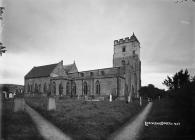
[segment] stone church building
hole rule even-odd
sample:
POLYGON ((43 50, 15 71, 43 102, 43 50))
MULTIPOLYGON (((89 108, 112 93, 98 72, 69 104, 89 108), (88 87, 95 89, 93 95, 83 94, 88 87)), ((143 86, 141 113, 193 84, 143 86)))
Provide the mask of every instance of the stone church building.
POLYGON ((123 39, 114 40, 114 42, 113 67, 107 68, 84 71, 78 71, 75 61, 73 64, 63 65, 63 61, 53 64, 35 67, 34 67, 26 74, 24 78, 25 82, 25 93, 30 94, 34 93, 38 94, 42 94, 63 95, 74 97, 75 96, 80 96, 84 95, 91 96, 107 96, 111 94, 115 96, 122 97, 130 95, 130 97, 139 98, 139 90, 141 86, 141 72, 140 49, 140 43, 136 36, 134 34, 130 37, 131 38, 127 37, 123 39))

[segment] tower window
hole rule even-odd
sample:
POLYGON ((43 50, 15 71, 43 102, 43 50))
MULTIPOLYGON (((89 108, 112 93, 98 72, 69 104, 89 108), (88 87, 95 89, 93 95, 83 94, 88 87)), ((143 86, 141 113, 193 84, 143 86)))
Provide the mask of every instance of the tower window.
POLYGON ((123 65, 125 65, 125 60, 122 60, 121 63, 123 65))
POLYGON ((124 45, 122 48, 122 52, 125 52, 126 51, 126 47, 124 45))

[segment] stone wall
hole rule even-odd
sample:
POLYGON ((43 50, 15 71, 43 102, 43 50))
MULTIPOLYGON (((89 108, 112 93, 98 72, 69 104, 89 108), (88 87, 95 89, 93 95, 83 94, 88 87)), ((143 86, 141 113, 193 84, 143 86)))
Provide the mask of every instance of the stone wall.
POLYGON ((40 90, 39 91, 40 93, 44 93, 44 84, 46 84, 47 90, 49 90, 50 78, 51 77, 41 77, 39 78, 25 79, 25 93, 34 93, 35 91, 35 86, 37 83, 39 89, 39 84, 40 86, 40 90), (30 89, 32 86, 32 88, 29 92, 28 86, 30 86, 30 89))

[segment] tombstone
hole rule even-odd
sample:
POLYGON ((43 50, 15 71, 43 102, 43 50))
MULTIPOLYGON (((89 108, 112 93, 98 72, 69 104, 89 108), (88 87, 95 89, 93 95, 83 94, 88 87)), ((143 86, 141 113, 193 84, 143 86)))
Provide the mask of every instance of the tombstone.
POLYGON ((110 94, 109 101, 112 102, 112 94, 110 94))
POLYGON ((13 94, 11 93, 9 93, 9 98, 13 98, 13 94))
POLYGON ((7 92, 3 91, 4 96, 4 100, 5 99, 9 98, 7 96, 7 92))
POLYGON ((140 95, 140 106, 142 106, 142 97, 140 95))
POLYGON ((129 94, 128 99, 128 104, 131 100, 131 98, 129 94))
POLYGON ((25 102, 24 98, 15 98, 14 101, 14 112, 20 111, 24 111, 25 106, 25 102))
POLYGON ((50 110, 56 110, 56 105, 55 98, 54 97, 49 97, 48 99, 47 108, 48 112, 50 110))
POLYGON ((85 100, 88 100, 88 96, 86 94, 84 97, 85 100))
POLYGON ((79 94, 77 99, 79 100, 79 94))

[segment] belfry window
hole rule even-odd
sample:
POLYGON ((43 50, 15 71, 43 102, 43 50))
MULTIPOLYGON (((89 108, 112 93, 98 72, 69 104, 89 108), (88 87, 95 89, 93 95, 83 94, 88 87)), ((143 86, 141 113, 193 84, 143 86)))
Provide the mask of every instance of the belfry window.
POLYGON ((122 48, 122 52, 125 52, 126 51, 126 47, 124 45, 122 48))

